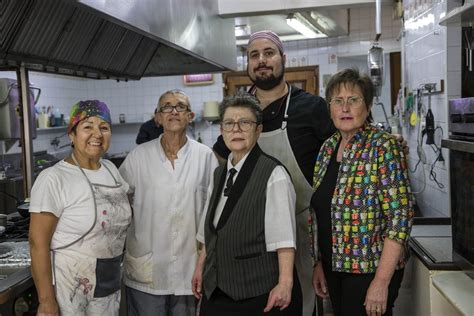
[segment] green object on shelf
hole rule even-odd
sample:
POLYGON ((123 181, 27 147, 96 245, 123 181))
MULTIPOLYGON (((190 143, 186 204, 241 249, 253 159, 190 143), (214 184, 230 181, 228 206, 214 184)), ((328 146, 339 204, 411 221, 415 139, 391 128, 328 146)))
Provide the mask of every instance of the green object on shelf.
POLYGON ((404 108, 408 111, 411 111, 413 108, 414 103, 414 99, 413 94, 410 93, 407 97, 406 100, 406 108, 404 108))

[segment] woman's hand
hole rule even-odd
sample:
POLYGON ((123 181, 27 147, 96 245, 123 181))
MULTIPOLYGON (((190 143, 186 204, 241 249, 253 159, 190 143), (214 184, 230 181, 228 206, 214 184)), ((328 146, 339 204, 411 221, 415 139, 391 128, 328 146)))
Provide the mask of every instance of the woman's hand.
POLYGON ((404 249, 402 245, 396 241, 386 238, 385 238, 381 257, 379 265, 377 268, 375 276, 370 285, 367 291, 364 305, 366 309, 367 315, 381 315, 385 313, 387 309, 388 287, 391 281, 395 268, 401 257, 404 249))
POLYGON ((202 274, 204 266, 206 255, 206 253, 205 246, 203 246, 199 255, 193 275, 192 280, 192 291, 197 300, 201 299, 202 295, 202 274))
POLYGON ((39 304, 36 316, 59 316, 59 308, 57 302, 54 300, 46 302, 44 302, 39 304))
POLYGON ((193 274, 192 281, 192 291, 197 300, 201 299, 202 295, 202 267, 199 267, 197 264, 193 274))
POLYGON ((279 279, 278 283, 271 291, 268 298, 267 303, 264 309, 264 312, 269 312, 272 308, 276 307, 280 307, 280 310, 287 308, 291 302, 291 298, 293 282, 294 256, 295 252, 294 248, 279 248, 277 250, 279 270, 279 279))
POLYGON ((381 315, 385 313, 387 307, 388 287, 388 283, 378 279, 379 278, 374 278, 371 283, 367 291, 366 298, 364 304, 366 309, 367 315, 381 315))
POLYGON ((312 284, 316 294, 317 295, 322 298, 326 298, 329 297, 328 291, 327 289, 327 285, 323 269, 321 261, 318 261, 313 271, 312 284))
POLYGON ((272 308, 276 307, 280 307, 280 310, 287 308, 291 302, 292 285, 293 286, 292 282, 279 282, 271 291, 266 305, 264 311, 265 312, 269 312, 272 308))

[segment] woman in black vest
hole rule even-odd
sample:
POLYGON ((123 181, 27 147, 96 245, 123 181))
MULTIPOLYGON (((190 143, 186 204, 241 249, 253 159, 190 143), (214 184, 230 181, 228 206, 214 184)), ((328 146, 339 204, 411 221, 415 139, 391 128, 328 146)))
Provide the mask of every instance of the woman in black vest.
POLYGON ((262 129, 262 113, 257 99, 244 92, 224 99, 220 106, 221 132, 227 146, 231 151, 226 164, 221 165, 215 171, 204 215, 201 222, 197 238, 204 245, 196 267, 192 282, 193 292, 198 299, 202 298, 200 315, 302 315, 301 290, 294 269, 295 237, 295 194, 290 177, 280 162, 262 152, 257 143, 262 129))

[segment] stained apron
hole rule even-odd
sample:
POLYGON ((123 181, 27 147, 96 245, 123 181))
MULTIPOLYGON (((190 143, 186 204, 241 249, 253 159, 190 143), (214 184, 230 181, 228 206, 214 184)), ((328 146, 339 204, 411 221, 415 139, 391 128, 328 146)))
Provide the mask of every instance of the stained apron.
POLYGON ((79 167, 90 186, 94 203, 94 209, 90 211, 94 219, 93 224, 85 234, 76 240, 64 246, 52 249, 52 262, 56 296, 61 315, 118 315, 120 303, 121 269, 121 263, 127 229, 131 221, 131 210, 126 192, 107 167, 103 164, 114 180, 115 184, 111 186, 91 183, 82 169, 79 167))

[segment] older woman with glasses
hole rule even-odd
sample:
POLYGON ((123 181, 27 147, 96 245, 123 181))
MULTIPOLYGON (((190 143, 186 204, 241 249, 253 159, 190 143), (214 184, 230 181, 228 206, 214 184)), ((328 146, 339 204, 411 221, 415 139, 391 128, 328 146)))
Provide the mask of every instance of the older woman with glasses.
POLYGON ((335 74, 330 80, 326 89, 326 98, 329 102, 330 115, 338 131, 323 144, 316 162, 314 176, 314 193, 310 204, 316 213, 318 232, 319 260, 315 265, 313 277, 313 285, 318 296, 325 297, 330 296, 335 315, 392 315, 392 310, 403 276, 403 268, 407 259, 406 244, 411 229, 413 213, 413 198, 410 187, 405 156, 398 142, 393 136, 370 125, 370 112, 375 88, 367 76, 360 75, 357 70, 348 69, 335 74))
POLYGON ((302 315, 301 290, 294 269, 295 237, 295 192, 288 173, 280 162, 264 153, 256 143, 262 130, 262 113, 258 101, 247 93, 225 98, 220 106, 221 132, 226 145, 232 151, 226 163, 215 170, 209 193, 212 192, 206 206, 206 215, 202 218, 197 239, 204 244, 193 277, 193 292, 197 298, 202 298, 200 316, 231 315, 302 315))
POLYGON ((126 251, 124 262, 124 282, 126 286, 128 315, 195 315, 196 302, 191 289, 191 280, 198 254, 197 244, 195 238, 206 200, 208 187, 214 170, 218 165, 217 160, 210 148, 186 137, 186 128, 194 117, 188 96, 182 90, 171 90, 164 93, 159 99, 158 120, 164 131, 157 139, 141 144, 129 154, 120 168, 121 173, 130 186, 130 193, 133 197, 133 217, 131 226, 127 236, 126 251))

